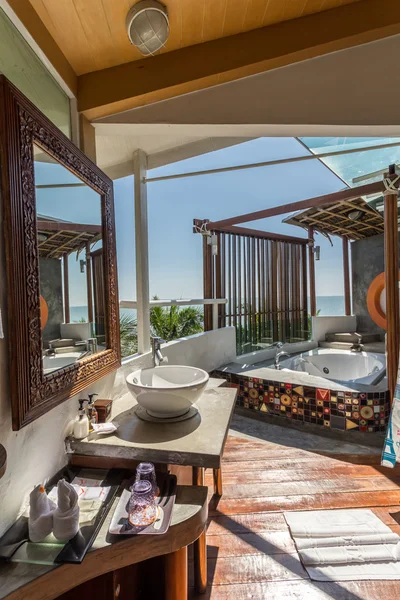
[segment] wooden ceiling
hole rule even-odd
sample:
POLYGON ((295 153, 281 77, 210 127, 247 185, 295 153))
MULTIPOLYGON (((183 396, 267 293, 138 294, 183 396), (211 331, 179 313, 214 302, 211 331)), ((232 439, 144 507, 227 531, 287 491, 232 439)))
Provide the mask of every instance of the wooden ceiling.
MULTIPOLYGON (((138 60, 143 58, 137 49, 129 42, 125 27, 126 16, 131 6, 135 3, 131 0, 29 0, 35 11, 77 75, 83 74, 138 60)), ((170 36, 163 53, 251 30, 358 2, 362 0, 162 0, 168 9, 170 24, 170 36)))

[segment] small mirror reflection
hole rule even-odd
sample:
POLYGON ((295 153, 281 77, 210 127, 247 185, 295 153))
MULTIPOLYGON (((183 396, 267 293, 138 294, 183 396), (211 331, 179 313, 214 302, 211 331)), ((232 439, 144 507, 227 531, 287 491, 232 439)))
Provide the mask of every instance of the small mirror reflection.
POLYGON ((101 196, 40 148, 34 144, 34 163, 36 198, 36 213, 39 260, 43 371, 47 375, 101 351, 107 348, 105 320, 105 297, 103 257, 101 196))

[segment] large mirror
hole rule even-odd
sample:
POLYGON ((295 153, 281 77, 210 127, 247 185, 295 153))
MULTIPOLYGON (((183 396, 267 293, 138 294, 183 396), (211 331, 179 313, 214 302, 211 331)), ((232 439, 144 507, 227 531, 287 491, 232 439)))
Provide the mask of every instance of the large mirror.
POLYGON ((2 120, 0 135, 2 162, 2 195, 4 200, 8 291, 8 328, 13 428, 19 429, 113 370, 120 366, 119 324, 113 196, 112 181, 98 168, 15 88, 0 75, 0 113, 2 120))
POLYGON ((34 163, 37 237, 38 241, 43 372, 47 375, 107 348, 105 309, 102 227, 101 196, 34 143, 34 163))

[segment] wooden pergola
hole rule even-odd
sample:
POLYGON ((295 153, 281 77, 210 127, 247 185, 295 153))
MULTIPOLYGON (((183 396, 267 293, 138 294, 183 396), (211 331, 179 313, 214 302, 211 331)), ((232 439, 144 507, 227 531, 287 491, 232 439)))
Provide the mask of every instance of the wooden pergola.
POLYGON ((54 258, 62 260, 63 268, 64 310, 66 323, 70 322, 69 278, 68 257, 74 252, 85 250, 87 287, 88 309, 88 319, 90 323, 94 321, 93 306, 93 293, 91 259, 91 246, 102 239, 102 225, 84 224, 52 219, 46 216, 38 215, 37 222, 39 256, 43 258, 54 258))
MULTIPOLYGON (((342 237, 345 310, 345 315, 351 315, 349 242, 384 233, 384 220, 381 214, 368 204, 362 197, 344 200, 320 206, 314 206, 284 219, 285 223, 301 227, 308 231, 308 237, 314 245, 314 234, 318 232, 328 237, 332 235, 342 237)), ((309 262, 310 266, 310 299, 311 303, 310 310, 312 316, 316 316, 316 301, 314 255, 310 244, 309 262)))
MULTIPOLYGON (((220 232, 238 233, 240 229, 250 236, 263 236, 272 239, 282 239, 291 237, 251 229, 236 227, 240 224, 294 212, 285 222, 305 228, 308 232, 308 238, 291 238, 294 242, 308 244, 308 249, 311 307, 311 314, 316 315, 314 249, 314 233, 316 229, 326 235, 332 234, 341 236, 343 241, 344 274, 346 314, 350 314, 350 290, 348 244, 349 240, 384 233, 385 245, 385 273, 387 328, 387 374, 390 393, 393 400, 396 383, 399 359, 399 325, 398 250, 398 191, 400 179, 396 172, 395 165, 390 165, 384 180, 297 202, 278 206, 217 221, 194 220, 194 232, 206 234, 220 232), (363 196, 378 195, 384 196, 384 218, 364 201, 363 196), (349 217, 350 212, 354 214, 357 210, 363 214, 355 219, 349 217)), ((205 284, 207 277, 207 267, 205 271, 205 284)), ((207 257, 206 249, 203 256, 207 257)))

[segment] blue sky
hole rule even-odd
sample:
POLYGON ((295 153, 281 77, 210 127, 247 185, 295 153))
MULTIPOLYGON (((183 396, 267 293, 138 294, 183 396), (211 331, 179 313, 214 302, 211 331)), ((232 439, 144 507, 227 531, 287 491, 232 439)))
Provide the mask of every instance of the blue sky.
MULTIPOLYGON (((101 224, 101 200, 100 195, 89 187, 85 187, 36 189, 36 209, 38 214, 82 224, 101 224)), ((86 273, 81 273, 79 260, 86 258, 83 252, 78 258, 75 252, 69 256, 70 306, 78 306, 87 305, 87 294, 86 273)), ((45 185, 63 183, 81 183, 81 181, 61 165, 35 161, 35 185, 45 185)), ((93 249, 100 248, 99 243, 93 249)))
MULTIPOLYGON (((201 236, 192 233, 192 218, 221 219, 336 191, 345 187, 344 183, 316 159, 304 162, 158 182, 148 184, 150 293, 161 298, 202 297, 202 245, 201 236)), ((261 138, 250 142, 149 171, 148 177, 208 169, 238 164, 259 162, 289 157, 301 156, 309 153, 295 138, 261 138)), ((135 299, 135 255, 133 230, 134 220, 133 193, 133 177, 127 177, 114 182, 115 197, 120 300, 135 299)), ((333 238, 334 248, 323 236, 317 236, 317 242, 321 247, 321 260, 316 263, 317 281, 317 295, 343 295, 341 238, 333 238)), ((302 229, 281 223, 283 216, 251 223, 251 227, 268 231, 303 236, 302 229)))
MULTIPOLYGON (((202 298, 202 237, 192 233, 192 218, 221 219, 336 191, 344 187, 344 183, 316 159, 310 161, 158 182, 148 184, 150 293, 161 298, 202 298)), ((294 138, 262 138, 150 171, 149 177, 299 156, 310 153, 294 138)), ((119 288, 120 300, 136 299, 133 185, 133 176, 114 181, 119 288)), ((80 223, 100 223, 99 195, 87 188, 40 189, 37 193, 37 211, 51 216, 80 223)), ((333 237, 334 247, 322 236, 317 236, 317 242, 321 247, 321 260, 316 263, 317 296, 343 295, 343 287, 341 239, 333 237)), ((75 254, 69 258, 70 272, 70 292, 71 306, 86 305, 86 274, 81 274, 75 254)), ((35 165, 36 184, 80 181, 61 166, 40 162, 35 165)), ((306 235, 301 229, 281 223, 284 216, 247 224, 253 228, 299 236, 306 235)))

